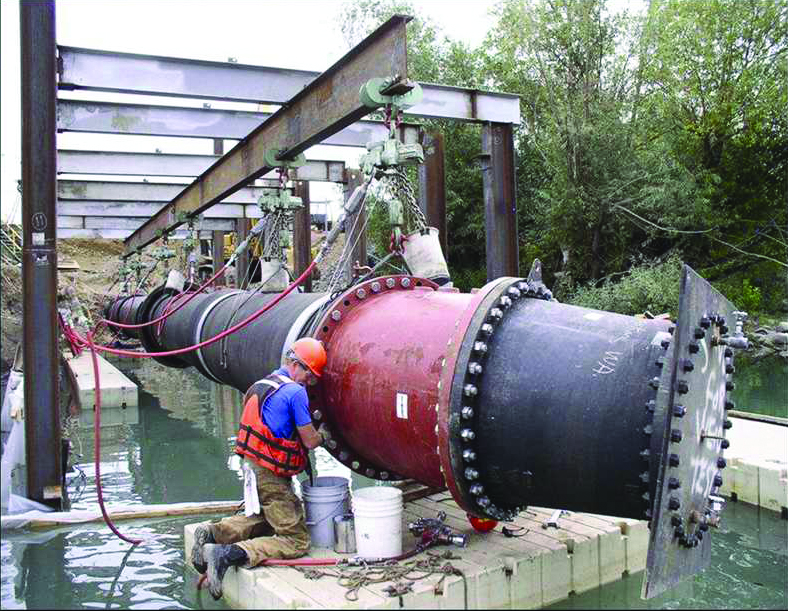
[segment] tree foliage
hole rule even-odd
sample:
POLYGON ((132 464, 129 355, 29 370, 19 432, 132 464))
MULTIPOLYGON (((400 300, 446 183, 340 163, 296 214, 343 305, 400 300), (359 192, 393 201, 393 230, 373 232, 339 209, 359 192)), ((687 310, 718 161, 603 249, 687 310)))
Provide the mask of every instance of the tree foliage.
MULTIPOLYGON (((497 20, 480 49, 473 49, 444 35, 432 20, 422 18, 407 0, 362 0, 346 4, 340 19, 347 42, 353 45, 390 16, 402 12, 417 17, 408 25, 409 73, 416 80, 520 93, 522 123, 516 131, 516 163, 521 267, 526 270, 535 255, 544 261, 548 283, 560 278, 563 296, 580 295, 597 284, 610 289, 609 279, 650 274, 657 263, 678 255, 731 295, 771 310, 786 296, 788 230, 786 212, 788 137, 788 0, 650 0, 641 13, 613 12, 607 0, 500 0, 493 12, 497 20)), ((479 126, 434 120, 427 128, 443 130, 446 144, 446 174, 450 269, 464 289, 484 278, 484 213, 481 176, 475 159, 480 151, 479 126)))

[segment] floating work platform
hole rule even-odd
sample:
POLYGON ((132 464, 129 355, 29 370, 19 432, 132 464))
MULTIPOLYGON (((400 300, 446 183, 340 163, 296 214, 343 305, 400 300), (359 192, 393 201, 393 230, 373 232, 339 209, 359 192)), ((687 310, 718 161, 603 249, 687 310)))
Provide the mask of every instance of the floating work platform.
MULTIPOLYGON (((138 387, 131 380, 105 359, 97 354, 102 408, 115 408, 138 407, 138 387)), ((95 408, 95 392, 96 384, 90 351, 85 350, 78 356, 65 359, 75 377, 79 390, 79 396, 83 412, 95 408)))
POLYGON ((755 415, 740 414, 739 418, 731 416, 733 427, 725 433, 730 442, 730 446, 724 454, 728 466, 722 471, 723 485, 720 490, 721 494, 734 500, 742 501, 781 513, 784 518, 788 519, 788 420, 776 418, 762 419, 755 415))
MULTIPOLYGON (((346 599, 347 588, 339 584, 335 577, 325 576, 319 579, 308 579, 305 573, 290 567, 262 567, 228 570, 223 582, 224 599, 232 608, 332 608, 336 609, 381 608, 487 608, 494 607, 537 608, 620 579, 623 575, 643 570, 646 563, 648 533, 646 521, 570 512, 559 517, 558 528, 544 526, 553 513, 551 508, 531 508, 521 513, 514 523, 500 524, 490 533, 475 533, 465 515, 446 491, 405 503, 402 520, 403 552, 414 548, 417 539, 408 531, 407 524, 419 518, 435 518, 441 510, 447 513, 447 526, 469 536, 468 547, 436 546, 401 563, 426 559, 428 554, 452 553, 455 558, 443 560, 462 572, 462 576, 437 573, 414 581, 409 592, 392 596, 385 590, 394 584, 390 581, 366 585, 358 589, 356 601, 346 599), (503 536, 502 526, 513 530, 513 537, 503 536)), ((338 554, 331 549, 311 549, 308 558, 349 557, 353 554, 338 554)), ((196 523, 185 527, 185 557, 189 559, 196 523)), ((313 567, 331 571, 334 567, 313 567)))

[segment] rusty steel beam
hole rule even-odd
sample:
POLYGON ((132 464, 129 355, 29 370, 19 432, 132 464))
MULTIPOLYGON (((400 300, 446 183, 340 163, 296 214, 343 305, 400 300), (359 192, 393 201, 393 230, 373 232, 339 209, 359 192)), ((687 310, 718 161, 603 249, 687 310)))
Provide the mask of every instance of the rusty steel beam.
POLYGON ((486 261, 488 281, 505 276, 517 276, 519 272, 519 261, 517 237, 516 204, 516 192, 513 129, 511 124, 487 123, 482 127, 482 152, 481 159, 485 208, 486 240, 486 261))
POLYGON ((273 164, 265 160, 266 151, 276 151, 279 158, 291 158, 369 113, 369 109, 362 104, 359 95, 360 87, 372 77, 407 77, 407 63, 405 25, 410 18, 402 16, 394 16, 353 49, 333 66, 319 76, 199 177, 169 204, 125 241, 127 255, 155 241, 162 231, 170 231, 182 223, 181 216, 198 214, 273 168, 273 164))
POLYGON ((60 508, 62 497, 61 439, 58 384, 59 374, 57 321, 56 134, 56 74, 55 7, 53 0, 38 2, 21 2, 19 6, 21 55, 23 276, 23 338, 26 463, 27 469, 27 497, 60 508))
POLYGON ((446 207, 445 168, 444 139, 443 134, 437 131, 423 131, 421 139, 424 152, 424 163, 418 167, 419 185, 419 205, 426 218, 428 226, 434 227, 439 230, 439 237, 444 256, 448 261, 446 207))
MULTIPOLYGON (((294 277, 298 277, 305 271, 312 259, 311 250, 311 211, 309 182, 299 181, 295 185, 295 195, 301 198, 304 207, 294 213, 293 228, 293 263, 294 277)), ((311 276, 303 282, 305 292, 312 292, 312 280, 311 276)))

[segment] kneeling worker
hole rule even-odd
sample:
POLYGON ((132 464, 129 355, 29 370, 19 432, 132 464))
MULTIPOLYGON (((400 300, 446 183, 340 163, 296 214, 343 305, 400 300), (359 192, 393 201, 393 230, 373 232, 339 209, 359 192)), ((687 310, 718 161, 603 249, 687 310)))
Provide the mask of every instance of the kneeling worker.
POLYGON ((306 337, 296 341, 286 355, 283 366, 267 377, 254 383, 245 394, 243 411, 235 451, 242 456, 245 479, 245 515, 235 515, 196 529, 191 558, 194 567, 201 573, 206 573, 210 593, 216 599, 221 598, 223 576, 230 566, 254 567, 268 558, 296 558, 305 555, 311 543, 300 501, 293 491, 291 477, 305 469, 308 459, 307 450, 322 445, 324 430, 317 431, 312 424, 305 386, 317 383, 327 359, 324 347, 318 340, 306 337))

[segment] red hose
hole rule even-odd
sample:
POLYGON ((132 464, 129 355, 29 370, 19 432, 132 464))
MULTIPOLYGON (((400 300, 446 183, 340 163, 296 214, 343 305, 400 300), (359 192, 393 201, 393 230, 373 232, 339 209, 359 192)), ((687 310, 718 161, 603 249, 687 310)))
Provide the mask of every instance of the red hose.
MULTIPOLYGON (((209 339, 194 345, 178 349, 161 352, 139 352, 115 349, 99 346, 94 347, 103 352, 123 356, 127 356, 140 358, 145 357, 159 357, 172 356, 190 352, 216 342, 248 325, 274 306, 299 285, 313 271, 317 261, 313 261, 302 274, 281 293, 277 297, 262 308, 239 323, 219 334, 209 339)), ((81 344, 87 345, 86 340, 75 333, 75 335, 81 344)))
MULTIPOLYGON (((188 303, 198 294, 213 283, 220 275, 224 274, 228 266, 226 263, 225 265, 202 285, 193 294, 170 311, 166 311, 163 315, 156 319, 145 323, 133 324, 127 324, 111 321, 103 318, 100 322, 116 327, 124 329, 135 329, 145 327, 162 321, 180 309, 188 303)), ((176 302, 184 293, 182 292, 177 295, 175 299, 176 302)))
POLYGON ((114 534, 125 541, 135 545, 141 543, 142 540, 129 538, 121 534, 114 525, 109 517, 104 504, 101 485, 100 464, 100 427, 101 395, 100 391, 98 363, 96 355, 96 347, 93 342, 92 333, 88 331, 87 336, 87 344, 90 348, 95 382, 95 409, 94 432, 95 472, 98 502, 105 522, 114 534))

